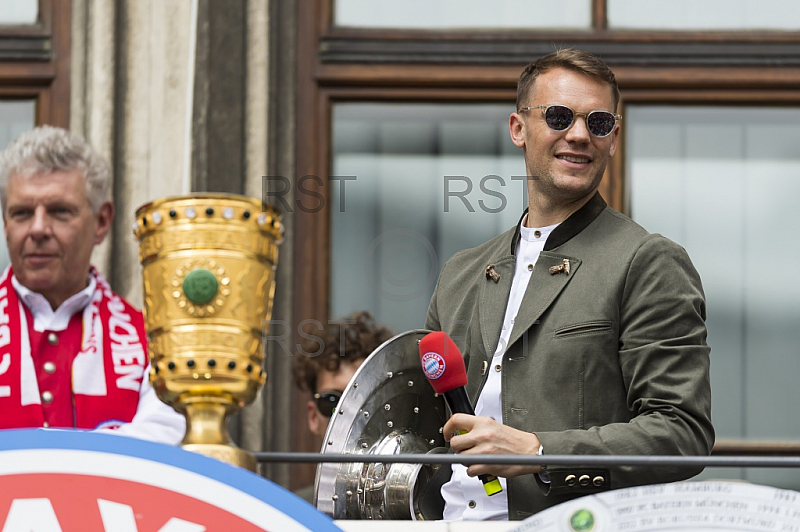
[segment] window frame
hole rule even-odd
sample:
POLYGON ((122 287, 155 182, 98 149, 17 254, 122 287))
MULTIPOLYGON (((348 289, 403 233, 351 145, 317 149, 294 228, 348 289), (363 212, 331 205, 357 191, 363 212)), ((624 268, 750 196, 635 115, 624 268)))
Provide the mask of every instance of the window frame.
MULTIPOLYGON (((667 105, 800 105, 800 33, 784 31, 731 31, 697 32, 621 30, 608 29, 606 0, 592 0, 592 29, 588 31, 526 31, 480 32, 346 28, 332 26, 332 0, 298 0, 296 181, 307 174, 324 177, 331 174, 331 108, 336 102, 350 101, 401 102, 514 102, 518 74, 531 59, 554 50, 554 44, 577 47, 602 56, 615 71, 621 90, 621 114, 632 104, 667 105)), ((311 319, 326 323, 330 316, 330 187, 307 181, 303 187, 305 195, 321 194, 324 199, 321 209, 295 209, 294 214, 295 233, 293 323, 311 319)), ((624 117, 619 147, 606 172, 601 191, 610 206, 627 213, 624 160, 625 128, 624 117)), ((721 440, 715 454, 800 454, 800 442, 753 442, 746 440, 721 440)), ((307 448, 308 437, 305 426, 294 427, 292 439, 297 449, 307 448)), ((295 411, 304 420, 304 409, 295 411)))
POLYGON ((69 127, 70 105, 71 17, 72 0, 39 0, 37 22, 31 25, 0 25, 0 99, 34 99, 36 103, 35 121, 37 125, 48 124, 65 128, 69 127))

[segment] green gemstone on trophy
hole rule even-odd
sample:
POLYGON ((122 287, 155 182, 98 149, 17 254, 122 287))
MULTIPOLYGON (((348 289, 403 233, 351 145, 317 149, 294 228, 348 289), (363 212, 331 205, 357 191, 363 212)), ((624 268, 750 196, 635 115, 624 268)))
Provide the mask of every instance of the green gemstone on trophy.
POLYGON ((578 532, 587 532, 593 529, 595 524, 593 514, 588 510, 582 509, 573 513, 570 519, 570 525, 573 531, 578 532))
POLYGON ((192 303, 200 305, 205 304, 211 301, 217 293, 218 289, 218 281, 213 273, 205 269, 200 268, 191 271, 185 277, 182 285, 184 294, 192 303))

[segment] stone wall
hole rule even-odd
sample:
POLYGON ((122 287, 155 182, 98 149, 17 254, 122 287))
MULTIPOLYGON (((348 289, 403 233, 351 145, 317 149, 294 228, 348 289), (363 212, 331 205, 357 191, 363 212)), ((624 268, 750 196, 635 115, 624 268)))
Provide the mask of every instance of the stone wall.
MULTIPOLYGON (((114 175, 115 225, 107 241, 95 250, 94 263, 106 274, 115 289, 139 307, 143 300, 137 247, 131 228, 136 207, 164 196, 210 191, 262 196, 262 175, 292 175, 294 166, 294 32, 297 4, 292 0, 73 0, 71 98, 71 129, 83 135, 110 162, 114 175)), ((232 424, 232 433, 241 446, 252 451, 289 450, 291 382, 288 357, 267 353, 268 382, 259 397, 232 424)), ((273 319, 291 321, 292 221, 289 212, 283 220, 287 230, 280 257, 273 319)), ((288 466, 272 464, 262 472, 282 485, 288 485, 288 466)))

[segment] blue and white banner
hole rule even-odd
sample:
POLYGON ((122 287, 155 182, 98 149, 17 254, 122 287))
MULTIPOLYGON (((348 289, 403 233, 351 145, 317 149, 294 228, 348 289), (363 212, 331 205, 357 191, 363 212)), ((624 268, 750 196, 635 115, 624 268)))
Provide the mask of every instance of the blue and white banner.
POLYGON ((211 458, 169 446, 113 435, 71 431, 32 429, 0 431, 0 531, 5 532, 95 532, 162 532, 339 531, 333 521, 300 498, 260 476, 211 458))

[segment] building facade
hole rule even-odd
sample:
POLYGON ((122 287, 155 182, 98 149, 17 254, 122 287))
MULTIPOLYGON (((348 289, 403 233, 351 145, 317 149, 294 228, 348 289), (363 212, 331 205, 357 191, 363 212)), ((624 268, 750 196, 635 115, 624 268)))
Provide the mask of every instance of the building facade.
MULTIPOLYGON (((476 244, 516 223, 524 205, 522 156, 509 142, 505 124, 514 104, 517 75, 528 61, 562 46, 574 46, 600 55, 617 73, 622 96, 622 141, 601 187, 608 203, 687 248, 699 269, 707 292, 714 412, 719 452, 799 452, 800 396, 791 370, 800 357, 800 248, 794 242, 800 223, 793 214, 800 181, 800 7, 777 0, 751 1, 566 0, 558 3, 470 2, 415 0, 398 4, 349 0, 0 0, 0 145, 36 124, 59 124, 83 135, 112 163, 117 218, 113 233, 94 259, 116 289, 138 305, 142 299, 137 250, 130 228, 136 207, 159 197, 206 190, 259 196, 282 209, 287 232, 281 251, 273 319, 279 322, 266 343, 268 381, 259 398, 236 421, 234 431, 241 446, 255 451, 318 450, 305 429, 305 397, 291 388, 291 356, 300 332, 357 309, 366 309, 397 331, 420 328, 439 268, 453 252, 476 244)), ((312 480, 314 467, 267 464, 261 473, 290 488, 312 480)), ((707 473, 799 489, 791 473, 750 470, 707 473)))

